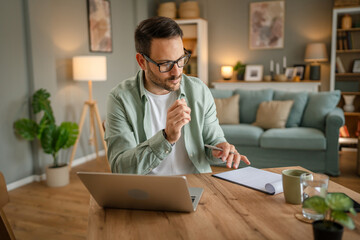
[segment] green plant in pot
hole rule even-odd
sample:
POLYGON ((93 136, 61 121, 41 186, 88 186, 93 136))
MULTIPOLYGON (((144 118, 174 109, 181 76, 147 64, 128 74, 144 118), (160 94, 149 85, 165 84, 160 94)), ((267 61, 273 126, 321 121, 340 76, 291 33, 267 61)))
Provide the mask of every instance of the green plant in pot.
POLYGON ((237 72, 237 80, 244 80, 244 77, 246 65, 241 63, 241 61, 237 61, 237 62, 233 68, 234 71, 237 72))
POLYGON ((51 155, 53 159, 53 164, 46 169, 47 183, 50 186, 63 186, 69 183, 69 171, 66 163, 60 165, 58 155, 60 150, 69 148, 75 144, 79 132, 77 123, 71 122, 63 122, 58 126, 56 124, 50 100, 49 101, 50 95, 45 89, 40 89, 33 94, 31 104, 34 115, 43 114, 39 122, 37 122, 31 119, 19 119, 14 124, 15 133, 23 138, 23 139, 31 141, 38 139, 44 152, 51 155))
POLYGON ((354 222, 347 212, 352 213, 355 217, 356 213, 353 207, 354 203, 346 194, 342 193, 328 193, 325 198, 318 196, 314 196, 304 200, 303 204, 303 208, 308 208, 313 210, 319 213, 324 215, 324 219, 313 222, 314 239, 318 240, 323 239, 341 239, 343 231, 343 226, 345 226, 352 230, 355 228, 354 222))

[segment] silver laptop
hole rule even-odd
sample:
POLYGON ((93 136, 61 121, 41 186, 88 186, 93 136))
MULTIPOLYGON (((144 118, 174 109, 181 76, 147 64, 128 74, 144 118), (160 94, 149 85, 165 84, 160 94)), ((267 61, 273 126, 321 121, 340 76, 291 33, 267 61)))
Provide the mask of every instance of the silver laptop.
POLYGON ((164 176, 144 175, 122 174, 91 172, 79 172, 77 173, 81 180, 95 200, 99 205, 105 208, 117 208, 128 209, 151 210, 190 212, 195 211, 203 192, 203 188, 188 188, 186 176, 164 176))

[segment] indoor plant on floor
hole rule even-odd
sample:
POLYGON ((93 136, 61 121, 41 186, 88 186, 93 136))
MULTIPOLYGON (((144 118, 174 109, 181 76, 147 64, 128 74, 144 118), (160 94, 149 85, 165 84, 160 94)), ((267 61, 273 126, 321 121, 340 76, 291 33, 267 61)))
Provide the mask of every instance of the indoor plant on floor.
POLYGON ((315 196, 305 199, 303 203, 303 208, 308 208, 313 210, 324 215, 324 219, 313 222, 314 239, 317 240, 324 239, 328 240, 335 239, 341 239, 343 231, 343 225, 350 229, 354 229, 355 227, 354 223, 350 216, 346 213, 349 212, 356 216, 356 212, 353 207, 354 203, 346 194, 342 193, 328 193, 325 198, 319 196, 315 196))
POLYGON ((23 138, 30 141, 34 140, 35 138, 39 139, 41 146, 46 154, 52 154, 53 161, 53 165, 47 167, 46 171, 47 185, 53 187, 66 186, 69 182, 69 171, 66 163, 60 164, 58 157, 59 150, 68 148, 75 144, 78 134, 78 127, 77 123, 69 122, 63 122, 58 127, 56 124, 51 105, 50 99, 50 94, 44 89, 40 89, 34 93, 32 97, 32 109, 34 114, 44 113, 43 114, 39 122, 29 119, 19 119, 14 124, 15 132, 23 138))

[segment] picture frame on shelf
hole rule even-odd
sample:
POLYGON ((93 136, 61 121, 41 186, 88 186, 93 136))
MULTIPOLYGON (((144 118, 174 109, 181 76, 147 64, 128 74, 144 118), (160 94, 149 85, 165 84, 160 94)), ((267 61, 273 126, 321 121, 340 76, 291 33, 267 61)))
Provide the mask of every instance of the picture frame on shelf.
POLYGON ((352 72, 355 73, 360 73, 360 59, 355 59, 354 62, 352 72))
POLYGON ((287 67, 285 71, 285 73, 287 80, 291 81, 296 76, 297 70, 295 67, 287 67))
POLYGON ((87 0, 88 14, 89 44, 89 48, 91 52, 112 52, 112 42, 111 19, 110 4, 109 0, 87 0))
POLYGON ((294 68, 296 68, 296 76, 299 76, 300 78, 300 80, 304 80, 305 70, 306 66, 302 64, 294 64, 294 68))
POLYGON ((245 81, 261 81, 263 78, 263 65, 246 65, 245 74, 245 81))
POLYGON ((284 28, 285 20, 284 22, 285 10, 285 1, 268 1, 266 2, 258 2, 250 3, 250 10, 249 17, 250 15, 249 38, 249 46, 251 50, 266 49, 278 49, 284 47, 284 28))

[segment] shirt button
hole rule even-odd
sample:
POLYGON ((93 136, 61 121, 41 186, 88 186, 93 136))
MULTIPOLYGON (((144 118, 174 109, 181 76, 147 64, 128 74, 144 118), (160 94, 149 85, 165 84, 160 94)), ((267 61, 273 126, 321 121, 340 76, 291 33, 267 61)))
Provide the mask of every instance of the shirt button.
POLYGON ((193 157, 193 154, 190 154, 190 157, 193 157))
POLYGON ((152 168, 149 168, 148 170, 149 172, 152 171, 152 168))
POLYGON ((170 152, 168 151, 164 152, 167 154, 170 152))

